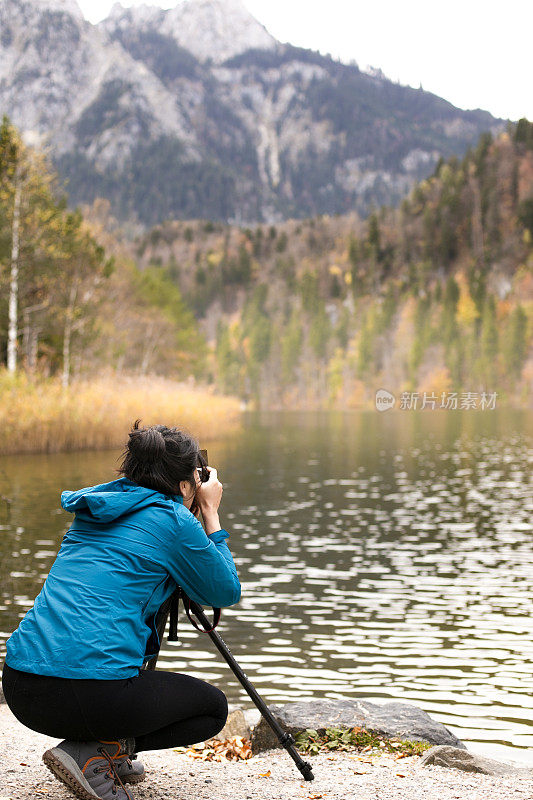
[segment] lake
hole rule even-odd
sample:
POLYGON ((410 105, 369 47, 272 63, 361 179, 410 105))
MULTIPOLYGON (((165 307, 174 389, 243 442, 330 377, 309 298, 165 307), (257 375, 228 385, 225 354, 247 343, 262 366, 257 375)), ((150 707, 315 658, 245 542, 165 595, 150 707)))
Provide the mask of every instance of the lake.
MULTIPOLYGON (((459 411, 244 412, 242 431, 230 438, 203 443, 225 489, 219 514, 242 581, 241 603, 223 611, 219 631, 252 682, 270 704, 307 698, 348 696, 383 702, 394 700, 417 704, 459 736, 472 751, 533 764, 533 573, 531 465, 533 414, 526 411, 472 409, 459 411)), ((0 494, 12 501, 0 500, 0 661, 5 653, 5 641, 40 589, 71 518, 59 508, 59 492, 114 479, 118 451, 8 457, 0 460, 0 494)), ((163 645, 158 666, 211 680, 226 692, 230 702, 252 703, 206 634, 196 632, 182 612, 179 624, 180 643, 163 645)))

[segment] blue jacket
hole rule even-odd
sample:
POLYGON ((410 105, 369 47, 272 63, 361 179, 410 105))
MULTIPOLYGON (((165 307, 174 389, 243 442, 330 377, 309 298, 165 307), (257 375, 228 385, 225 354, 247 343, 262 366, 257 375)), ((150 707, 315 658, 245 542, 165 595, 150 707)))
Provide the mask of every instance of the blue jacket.
POLYGON ((61 494, 61 506, 76 515, 64 537, 56 559, 36 600, 7 642, 6 664, 16 669, 37 674, 73 678, 117 679, 135 676, 145 660, 155 652, 159 643, 154 623, 157 610, 179 584, 194 601, 206 606, 221 607, 233 605, 240 600, 240 585, 233 559, 226 542, 229 534, 223 528, 207 536, 199 520, 187 509, 180 495, 168 496, 143 487, 125 478, 103 484, 61 494))

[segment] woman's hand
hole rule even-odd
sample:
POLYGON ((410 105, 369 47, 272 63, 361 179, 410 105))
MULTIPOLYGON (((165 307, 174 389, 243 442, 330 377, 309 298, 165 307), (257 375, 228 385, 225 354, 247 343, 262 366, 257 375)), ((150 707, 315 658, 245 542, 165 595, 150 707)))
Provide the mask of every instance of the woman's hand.
POLYGON ((217 476, 217 470, 213 467, 205 467, 209 472, 209 477, 208 481, 201 483, 197 486, 195 498, 199 508, 204 516, 217 512, 222 498, 223 487, 217 476))

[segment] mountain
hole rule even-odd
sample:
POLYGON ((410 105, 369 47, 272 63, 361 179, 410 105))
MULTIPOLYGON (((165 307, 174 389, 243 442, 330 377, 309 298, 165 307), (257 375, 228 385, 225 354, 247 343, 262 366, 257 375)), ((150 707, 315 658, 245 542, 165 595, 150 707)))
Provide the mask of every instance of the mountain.
POLYGON ((457 392, 457 408, 482 409, 481 396, 497 392, 498 402, 530 408, 533 401, 533 124, 523 119, 495 138, 485 133, 461 160, 454 156, 438 164, 433 174, 415 185, 397 208, 381 208, 362 220, 353 215, 324 216, 245 228, 204 221, 168 221, 143 234, 131 247, 130 256, 143 270, 158 269, 175 281, 188 307, 193 309, 216 357, 212 369, 219 387, 266 408, 345 407, 374 404, 375 390, 385 386, 399 400, 402 392, 419 392, 418 411, 425 393, 435 396, 438 409, 443 393, 457 392))
POLYGON ((173 9, 165 11, 156 7, 144 5, 137 7, 125 8, 118 2, 114 5, 108 18, 101 23, 101 27, 108 31, 112 39, 127 40, 132 36, 150 37, 150 34, 157 33, 170 38, 181 47, 188 50, 201 61, 220 63, 251 48, 270 50, 276 48, 276 40, 268 32, 246 9, 240 0, 184 0, 173 9))
POLYGON ((399 401, 402 392, 419 392, 419 407, 426 391, 440 405, 442 396, 456 392, 457 408, 484 408, 470 403, 497 392, 500 401, 530 408, 533 401, 533 124, 523 119, 494 138, 486 132, 461 160, 455 156, 439 162, 433 174, 417 184, 398 208, 382 207, 364 220, 354 213, 242 227, 208 220, 169 220, 132 238, 112 217, 109 201, 101 199, 79 213, 70 213, 49 188, 55 181, 42 154, 24 146, 17 131, 6 122, 0 125, 0 264, 0 359, 17 360, 21 373, 17 382, 23 391, 39 394, 39 376, 62 374, 62 382, 106 373, 142 376, 153 374, 206 380, 215 388, 266 408, 373 406, 377 387, 388 388, 399 401), (21 164, 25 166, 20 209, 14 212, 21 164), (20 235, 18 259, 12 245, 16 218, 20 235))
POLYGON ((95 26, 85 20, 75 0, 0 0, 0 109, 32 140, 48 146, 73 203, 89 203, 99 196, 110 199, 116 216, 150 225, 167 218, 203 217, 237 222, 274 221, 323 213, 335 214, 355 210, 365 217, 373 205, 396 205, 416 181, 430 174, 440 158, 463 154, 485 130, 495 134, 507 124, 482 110, 463 111, 433 94, 389 81, 379 70, 365 72, 309 50, 278 42, 237 0, 185 0, 169 11, 149 6, 127 9, 116 3, 107 19, 95 26))

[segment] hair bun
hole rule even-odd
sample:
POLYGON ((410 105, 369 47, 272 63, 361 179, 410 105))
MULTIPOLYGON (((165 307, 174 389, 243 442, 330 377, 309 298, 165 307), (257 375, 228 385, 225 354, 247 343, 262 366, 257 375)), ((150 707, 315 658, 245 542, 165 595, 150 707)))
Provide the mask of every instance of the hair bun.
POLYGON ((160 493, 166 496, 183 495, 182 481, 189 485, 192 490, 196 488, 199 445, 197 439, 187 432, 160 424, 141 427, 141 420, 137 419, 130 430, 129 439, 123 453, 123 461, 117 472, 136 484, 160 493))
POLYGON ((165 455, 166 451, 165 439, 161 431, 154 427, 140 429, 135 429, 130 432, 129 437, 128 449, 137 458, 147 463, 152 463, 158 460, 165 455))

